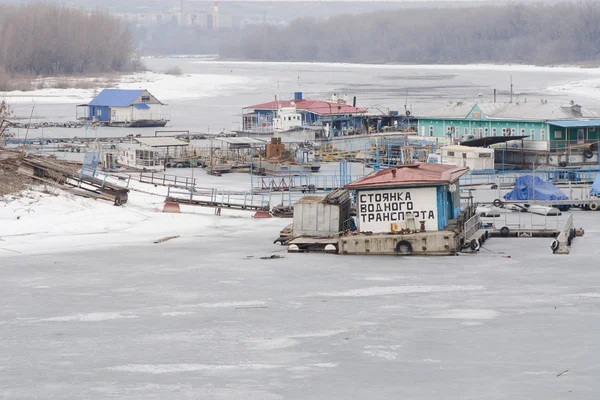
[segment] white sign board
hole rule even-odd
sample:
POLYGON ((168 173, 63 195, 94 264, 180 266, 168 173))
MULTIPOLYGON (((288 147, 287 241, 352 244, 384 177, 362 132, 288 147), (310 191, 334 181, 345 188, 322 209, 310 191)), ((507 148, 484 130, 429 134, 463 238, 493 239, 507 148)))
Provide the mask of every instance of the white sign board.
POLYGON ((357 211, 360 232, 387 233, 392 232, 392 224, 397 224, 400 228, 405 228, 408 213, 414 215, 414 220, 419 230, 421 221, 425 221, 425 230, 430 231, 438 231, 437 194, 435 186, 427 188, 386 189, 357 192, 357 211))

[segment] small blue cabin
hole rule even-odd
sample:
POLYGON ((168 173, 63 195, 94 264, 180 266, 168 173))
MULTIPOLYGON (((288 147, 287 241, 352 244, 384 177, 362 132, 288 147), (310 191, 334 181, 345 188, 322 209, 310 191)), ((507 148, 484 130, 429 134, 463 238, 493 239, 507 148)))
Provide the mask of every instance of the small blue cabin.
POLYGON ((158 127, 165 126, 168 120, 163 114, 162 109, 164 104, 146 90, 104 89, 89 103, 77 106, 77 119, 113 126, 138 127, 158 127))

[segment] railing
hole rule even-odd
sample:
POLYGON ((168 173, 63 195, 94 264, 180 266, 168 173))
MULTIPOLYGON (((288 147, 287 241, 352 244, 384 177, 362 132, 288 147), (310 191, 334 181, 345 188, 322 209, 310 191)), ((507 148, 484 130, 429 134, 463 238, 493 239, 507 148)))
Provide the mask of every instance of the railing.
POLYGON ((514 185, 515 180, 519 177, 525 175, 534 175, 539 177, 544 180, 548 180, 555 183, 559 182, 586 181, 593 181, 600 172, 600 169, 596 168, 594 169, 556 169, 538 170, 534 171, 530 170, 519 170, 501 171, 493 170, 471 171, 463 176, 460 180, 461 186, 483 184, 487 183, 501 185, 514 185))
POLYGON ((252 192, 277 191, 292 191, 303 192, 326 191, 330 191, 335 189, 342 188, 347 184, 364 176, 365 175, 350 175, 346 176, 334 175, 299 175, 295 176, 289 175, 283 176, 252 176, 252 192))
POLYGON ((196 180, 188 177, 183 177, 175 175, 161 174, 163 173, 158 174, 154 172, 139 172, 139 181, 143 183, 158 184, 164 186, 182 187, 188 189, 196 187, 196 180))
POLYGON ((303 196, 301 193, 294 193, 286 192, 276 193, 272 191, 265 193, 242 192, 222 189, 200 189, 194 188, 184 191, 176 189, 182 189, 169 186, 167 197, 182 200, 181 202, 199 206, 233 208, 250 210, 263 209, 270 209, 272 205, 291 206, 303 196))
POLYGON ((468 238, 475 234, 480 228, 481 224, 480 217, 478 214, 476 214, 472 217, 465 223, 464 228, 464 238, 468 238))

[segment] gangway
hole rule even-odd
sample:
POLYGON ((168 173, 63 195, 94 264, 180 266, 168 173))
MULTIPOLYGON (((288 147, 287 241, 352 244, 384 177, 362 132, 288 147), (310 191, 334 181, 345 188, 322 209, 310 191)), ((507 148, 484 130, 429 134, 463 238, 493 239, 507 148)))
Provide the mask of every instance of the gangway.
POLYGON ((277 206, 290 207, 304 195, 302 193, 282 192, 277 192, 271 191, 264 193, 256 193, 245 191, 236 191, 220 189, 202 189, 182 190, 181 188, 169 186, 167 196, 165 202, 204 207, 215 208, 223 208, 250 211, 270 211, 273 206, 277 206))

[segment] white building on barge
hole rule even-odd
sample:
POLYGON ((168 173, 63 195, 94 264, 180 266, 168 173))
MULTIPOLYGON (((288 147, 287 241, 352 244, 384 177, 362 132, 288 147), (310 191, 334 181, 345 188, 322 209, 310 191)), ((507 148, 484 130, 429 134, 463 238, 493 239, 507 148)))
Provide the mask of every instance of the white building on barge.
MULTIPOLYGON (((344 232, 339 232, 339 222, 344 220, 329 209, 327 213, 322 212, 328 208, 317 202, 300 201, 300 207, 294 209, 294 239, 287 244, 298 246, 298 251, 317 249, 319 245, 334 245, 338 254, 407 255, 453 255, 460 251, 466 237, 476 233, 479 228, 478 217, 472 227, 469 222, 474 213, 472 207, 461 210, 459 180, 468 171, 468 167, 428 163, 415 163, 381 170, 348 184, 344 188, 355 193, 357 213, 355 223, 344 223, 344 232), (310 218, 320 223, 313 227, 310 220, 307 224, 302 218, 310 218), (317 232, 319 237, 310 234, 310 230, 317 232), (312 228, 307 232, 307 226, 312 228)), ((345 209, 340 206, 340 214, 345 209)))

